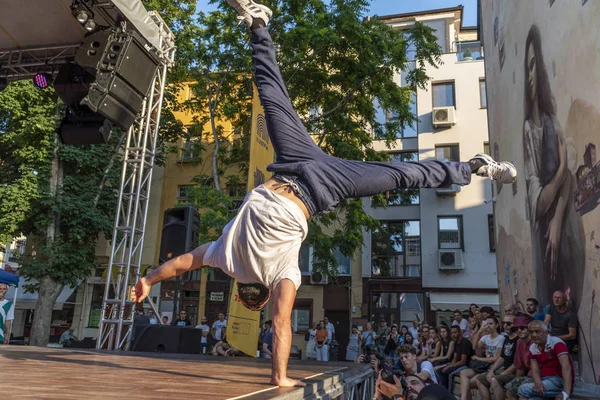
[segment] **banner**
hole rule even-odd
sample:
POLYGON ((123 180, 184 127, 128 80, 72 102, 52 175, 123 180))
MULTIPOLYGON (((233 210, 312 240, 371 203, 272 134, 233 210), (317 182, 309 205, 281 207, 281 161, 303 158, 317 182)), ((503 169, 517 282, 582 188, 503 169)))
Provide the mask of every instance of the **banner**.
MULTIPOLYGON (((248 191, 262 184, 270 178, 270 174, 265 168, 274 161, 274 152, 268 134, 263 108, 259 101, 257 87, 253 84, 253 94, 252 117, 249 164, 248 191)), ((243 306, 238 297, 237 282, 235 280, 230 298, 227 334, 227 341, 234 347, 252 357, 256 357, 258 345, 258 334, 260 326, 260 312, 249 310, 243 306)))

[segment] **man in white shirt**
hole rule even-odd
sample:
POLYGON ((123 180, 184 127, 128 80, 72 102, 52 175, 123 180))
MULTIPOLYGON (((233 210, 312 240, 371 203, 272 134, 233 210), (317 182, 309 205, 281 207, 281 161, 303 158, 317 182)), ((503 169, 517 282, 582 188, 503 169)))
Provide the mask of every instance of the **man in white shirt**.
POLYGON ((332 341, 335 334, 335 328, 333 324, 329 321, 328 317, 325 317, 324 320, 325 326, 328 332, 328 342, 330 342, 332 341))
POLYGON ((207 338, 209 331, 210 333, 210 328, 207 324, 207 318, 204 316, 202 316, 199 324, 195 326, 196 329, 200 329, 202 330, 201 343, 201 348, 200 352, 201 354, 205 354, 206 353, 207 345, 207 338))
POLYGON ((218 320, 214 322, 212 326, 211 333, 216 342, 220 341, 221 340, 222 328, 226 327, 227 325, 224 314, 219 312, 218 316, 218 320))
POLYGON ((9 344, 10 342, 10 332, 11 324, 14 319, 14 304, 10 301, 4 298, 8 290, 8 285, 0 282, 0 343, 9 344))
POLYGON ((468 339, 469 337, 469 328, 468 321, 464 318, 462 313, 458 310, 454 310, 454 321, 452 322, 452 326, 454 326, 458 325, 461 329, 463 333, 463 337, 468 339))
POLYGON ((251 31, 252 57, 259 96, 263 107, 270 140, 275 152, 276 161, 266 168, 275 175, 266 182, 248 193, 236 216, 223 230, 221 237, 216 242, 203 244, 191 252, 170 260, 141 279, 132 291, 132 300, 140 302, 148 295, 152 285, 206 265, 220 269, 238 281, 239 300, 248 309, 258 311, 263 309, 272 295, 273 299, 273 359, 271 383, 280 387, 305 386, 302 382, 288 378, 287 370, 292 340, 291 315, 297 291, 302 281, 298 261, 301 244, 308 234, 307 219, 324 212, 332 211, 344 199, 364 197, 400 188, 435 187, 470 184, 472 173, 508 183, 515 181, 517 171, 511 163, 498 163, 485 154, 478 154, 468 162, 442 162, 435 160, 420 162, 367 162, 341 159, 324 153, 310 136, 293 107, 276 60, 276 50, 266 27, 272 14, 270 9, 251 0, 226 0, 237 11, 240 19, 251 31))
POLYGON ((397 349, 398 358, 402 365, 407 375, 413 374, 418 376, 427 384, 438 383, 437 377, 435 373, 434 368, 431 362, 425 360, 420 363, 418 361, 415 348, 411 345, 400 345, 397 349))

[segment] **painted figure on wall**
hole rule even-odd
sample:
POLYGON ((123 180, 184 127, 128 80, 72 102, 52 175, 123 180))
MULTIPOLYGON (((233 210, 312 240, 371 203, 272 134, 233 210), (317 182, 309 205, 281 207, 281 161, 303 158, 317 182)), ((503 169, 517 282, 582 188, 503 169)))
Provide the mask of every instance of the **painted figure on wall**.
POLYGON ((572 142, 563 131, 556 117, 555 103, 543 57, 540 31, 534 24, 528 32, 525 50, 525 86, 524 158, 527 192, 528 212, 532 238, 532 259, 537 285, 537 294, 543 305, 550 303, 552 294, 556 290, 566 291, 577 308, 581 295, 584 277, 585 259, 584 234, 580 216, 576 213, 574 202, 575 178, 568 165, 576 165, 576 154, 572 142))

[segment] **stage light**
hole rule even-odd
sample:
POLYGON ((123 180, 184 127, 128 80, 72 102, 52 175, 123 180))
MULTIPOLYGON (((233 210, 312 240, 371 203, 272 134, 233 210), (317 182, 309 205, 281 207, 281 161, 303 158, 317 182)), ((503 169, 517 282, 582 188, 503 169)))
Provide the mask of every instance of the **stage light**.
POLYGON ((96 29, 97 25, 94 20, 91 19, 86 22, 85 21, 84 27, 87 32, 92 32, 96 29))
POLYGON ((33 81, 36 86, 41 89, 45 89, 50 86, 52 80, 52 76, 50 74, 44 73, 39 73, 34 76, 33 81))
POLYGON ((88 12, 83 10, 78 12, 76 17, 77 21, 81 24, 85 24, 90 18, 90 16, 88 12))

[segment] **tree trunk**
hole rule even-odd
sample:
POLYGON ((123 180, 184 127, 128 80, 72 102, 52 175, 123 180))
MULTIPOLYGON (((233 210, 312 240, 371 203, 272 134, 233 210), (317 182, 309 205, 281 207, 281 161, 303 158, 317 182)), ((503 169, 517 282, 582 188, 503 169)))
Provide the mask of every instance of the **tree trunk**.
POLYGON ((40 288, 38 294, 38 298, 33 318, 33 321, 29 344, 33 346, 44 347, 48 344, 49 340, 52 317, 52 312, 56 299, 61 292, 64 286, 57 281, 48 276, 44 276, 40 281, 40 288))
MULTIPOLYGON (((65 285, 47 275, 39 279, 40 286, 30 337, 30 345, 44 347, 48 344, 52 317, 52 311, 57 297, 65 285)), ((56 199, 57 189, 62 186, 64 168, 59 156, 59 149, 58 136, 55 135, 53 158, 51 166, 50 185, 50 192, 54 202, 56 199)), ((56 233, 60 231, 60 214, 56 213, 52 213, 50 222, 46 231, 46 245, 50 249, 52 249, 56 233)), ((54 261, 52 251, 45 261, 51 265, 54 261)))

